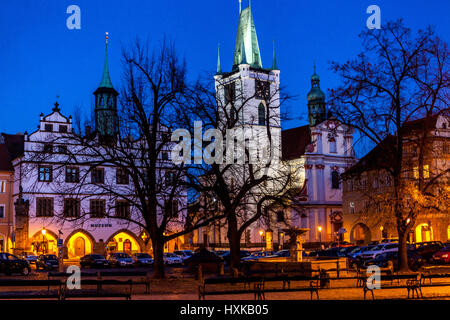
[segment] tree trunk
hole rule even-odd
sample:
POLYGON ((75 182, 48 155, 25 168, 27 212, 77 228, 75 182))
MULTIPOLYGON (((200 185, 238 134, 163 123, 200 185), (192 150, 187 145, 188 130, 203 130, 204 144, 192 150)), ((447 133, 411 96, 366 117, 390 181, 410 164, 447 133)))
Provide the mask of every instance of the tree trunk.
POLYGON ((399 243, 398 254, 398 270, 401 272, 409 272, 411 271, 408 264, 407 247, 407 242, 408 230, 403 230, 402 228, 398 228, 399 243))
POLYGON ((231 271, 234 268, 239 268, 240 264, 240 235, 238 231, 238 228, 236 218, 234 215, 230 215, 228 221, 228 236, 230 247, 230 267, 231 271))
POLYGON ((154 266, 154 278, 164 278, 165 276, 164 254, 164 243, 162 239, 158 239, 155 241, 153 241, 154 266))

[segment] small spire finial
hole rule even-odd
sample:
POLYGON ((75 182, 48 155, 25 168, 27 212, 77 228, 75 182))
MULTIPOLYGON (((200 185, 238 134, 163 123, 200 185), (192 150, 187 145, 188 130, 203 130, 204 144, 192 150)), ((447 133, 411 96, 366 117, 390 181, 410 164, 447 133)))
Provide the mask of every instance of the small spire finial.
POLYGON ((220 43, 218 43, 218 57, 217 66, 217 70, 216 74, 218 75, 222 74, 221 64, 220 57, 220 43))
POLYGON ((316 74, 316 62, 314 58, 313 69, 314 67, 314 74, 316 74))
POLYGON ((239 13, 241 13, 242 9, 242 0, 239 0, 239 13))
POLYGON ((108 40, 109 36, 108 38, 109 33, 107 32, 105 32, 105 36, 106 44, 108 44, 108 40))
POLYGON ((275 40, 273 40, 273 59, 272 70, 278 70, 277 62, 276 58, 275 45, 275 40))

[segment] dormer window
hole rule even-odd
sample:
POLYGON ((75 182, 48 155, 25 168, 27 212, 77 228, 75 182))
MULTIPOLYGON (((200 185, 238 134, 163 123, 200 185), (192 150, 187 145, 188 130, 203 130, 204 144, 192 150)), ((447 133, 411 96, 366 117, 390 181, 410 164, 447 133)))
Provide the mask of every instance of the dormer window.
POLYGON ((44 129, 45 127, 45 131, 50 132, 54 131, 53 130, 53 124, 45 124, 44 129))

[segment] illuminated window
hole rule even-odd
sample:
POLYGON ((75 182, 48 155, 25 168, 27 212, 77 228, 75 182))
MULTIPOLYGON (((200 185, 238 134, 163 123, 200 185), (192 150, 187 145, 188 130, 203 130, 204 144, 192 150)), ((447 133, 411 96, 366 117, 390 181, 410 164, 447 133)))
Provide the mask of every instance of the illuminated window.
MULTIPOLYGON (((426 179, 430 178, 430 166, 428 164, 423 166, 423 178, 426 179)), ((413 171, 415 180, 416 179, 419 179, 419 167, 414 167, 413 171)))
POLYGON ((0 193, 5 193, 6 191, 6 181, 2 180, 1 182, 0 180, 0 193))

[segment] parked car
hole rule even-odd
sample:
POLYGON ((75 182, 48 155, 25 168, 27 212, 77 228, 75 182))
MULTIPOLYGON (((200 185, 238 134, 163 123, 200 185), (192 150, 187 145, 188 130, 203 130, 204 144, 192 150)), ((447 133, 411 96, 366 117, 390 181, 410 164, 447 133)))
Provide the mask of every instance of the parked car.
POLYGON ((380 242, 380 244, 385 243, 398 243, 399 239, 397 238, 384 238, 386 239, 382 239, 380 242))
POLYGON ((192 256, 193 254, 194 253, 190 250, 176 250, 178 251, 174 251, 173 253, 179 256, 183 261, 192 256))
POLYGON ((393 251, 389 251, 391 252, 386 252, 379 254, 376 258, 364 261, 363 266, 366 267, 373 265, 375 265, 381 268, 385 268, 388 267, 388 262, 397 259, 397 252, 393 251))
POLYGON ((436 263, 446 263, 444 264, 450 263, 450 244, 448 244, 445 246, 439 251, 433 254, 433 262, 436 263))
MULTIPOLYGON (((375 258, 364 262, 364 267, 367 267, 371 265, 376 265, 380 267, 380 268, 384 268, 388 267, 388 261, 392 261, 393 266, 394 270, 398 269, 398 251, 392 251, 390 252, 386 252, 379 255, 375 258)), ((408 260, 408 264, 411 269, 416 270, 423 265, 423 261, 422 257, 413 251, 408 250, 407 254, 408 260)))
POLYGON ((350 268, 351 267, 358 266, 362 266, 362 261, 360 257, 360 255, 364 253, 365 252, 369 251, 376 246, 372 245, 367 245, 369 246, 365 246, 357 247, 351 251, 347 253, 347 256, 350 268))
POLYGON ((346 241, 341 241, 339 242, 334 242, 330 243, 329 248, 341 247, 341 248, 354 246, 356 245, 346 241))
POLYGON ((254 252, 252 253, 248 256, 241 258, 241 261, 254 261, 267 257, 272 256, 276 253, 273 251, 261 251, 259 252, 254 252))
POLYGON ((81 268, 88 268, 86 267, 95 268, 103 268, 108 267, 110 266, 108 261, 104 256, 97 254, 90 254, 83 256, 79 261, 81 268))
POLYGON ((174 253, 164 253, 164 264, 166 265, 181 264, 183 263, 183 259, 174 253))
POLYGON ((376 258, 379 255, 383 253, 390 252, 394 252, 398 251, 398 243, 382 243, 372 248, 368 251, 366 251, 359 255, 360 259, 363 260, 368 260, 376 258))
POLYGON ((313 252, 310 253, 310 256, 323 257, 341 257, 346 256, 342 253, 341 252, 342 248, 340 247, 334 247, 323 250, 320 250, 313 252))
POLYGON ((44 255, 39 255, 36 261, 36 270, 38 270, 41 268, 45 270, 50 270, 57 269, 59 266, 59 262, 57 256, 52 254, 42 254, 44 255))
POLYGON ((111 266, 118 267, 130 267, 134 265, 134 261, 130 256, 129 254, 125 253, 113 253, 109 255, 108 261, 111 266))
MULTIPOLYGON (((228 251, 221 256, 225 263, 230 264, 231 256, 231 255, 230 251, 228 251)), ((245 250, 241 250, 240 253, 240 258, 242 259, 248 256, 250 256, 251 253, 249 251, 245 250)))
POLYGON ((153 264, 154 262, 153 257, 147 253, 135 253, 132 255, 132 259, 133 259, 136 266, 149 266, 153 264))
MULTIPOLYGON (((274 256, 279 257, 290 257, 290 250, 286 249, 282 249, 284 250, 281 250, 275 253, 274 256)), ((305 251, 303 251, 303 254, 305 254, 305 251)))
POLYGON ((19 258, 23 259, 27 261, 31 264, 35 264, 37 259, 37 255, 34 254, 29 252, 23 252, 23 253, 19 255, 19 258))
POLYGON ((221 256, 222 256, 226 253, 230 251, 227 250, 218 250, 214 251, 216 255, 221 256))
POLYGON ((0 253, 0 273, 3 273, 7 275, 11 275, 13 273, 19 273, 23 275, 29 275, 31 271, 30 265, 28 261, 19 258, 11 254, 7 253, 0 253))
POLYGON ((421 255, 424 260, 427 261, 432 261, 433 259, 433 255, 438 252, 443 248, 443 246, 442 242, 438 241, 430 241, 428 242, 424 242, 416 243, 415 246, 415 250, 417 254, 421 255))

